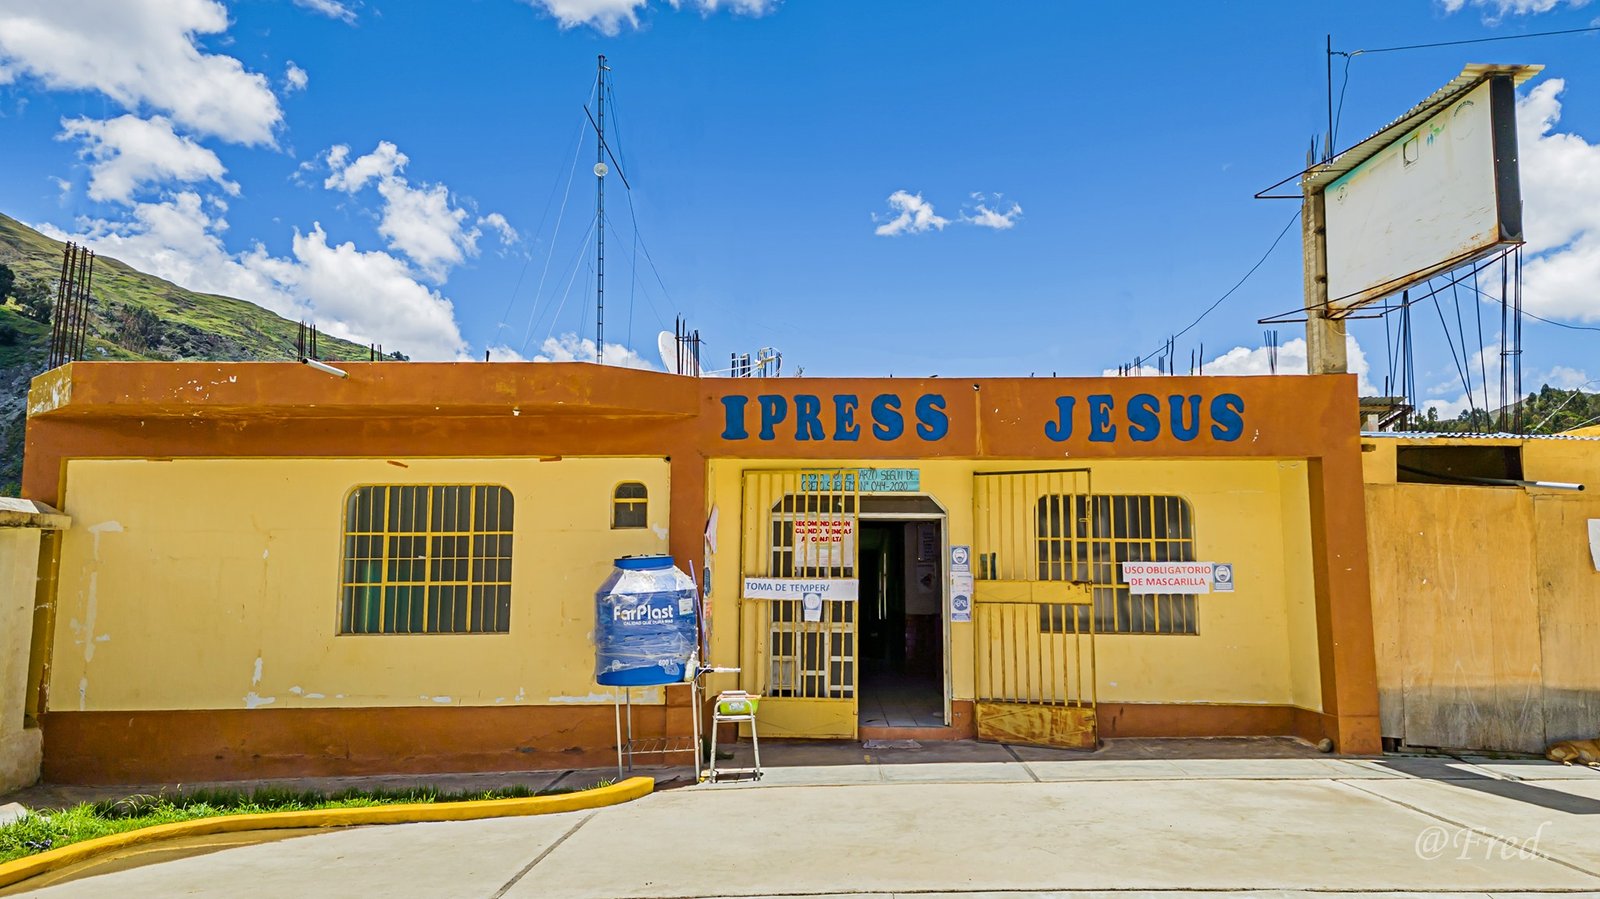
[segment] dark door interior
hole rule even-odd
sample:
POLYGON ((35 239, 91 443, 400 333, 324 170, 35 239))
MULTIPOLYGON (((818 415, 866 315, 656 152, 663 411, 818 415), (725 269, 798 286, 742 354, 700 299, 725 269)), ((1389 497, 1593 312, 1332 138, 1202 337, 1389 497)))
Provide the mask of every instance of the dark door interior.
POLYGON ((943 665, 943 577, 941 565, 943 543, 937 521, 861 521, 859 554, 860 592, 860 701, 862 726, 921 727, 944 726, 943 665))

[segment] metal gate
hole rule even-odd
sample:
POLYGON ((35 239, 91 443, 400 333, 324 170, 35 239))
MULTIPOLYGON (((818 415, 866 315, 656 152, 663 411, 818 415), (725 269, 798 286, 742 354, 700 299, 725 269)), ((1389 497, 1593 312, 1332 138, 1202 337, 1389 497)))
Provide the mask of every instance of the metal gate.
POLYGON ((745 643, 746 682, 764 696, 759 715, 762 733, 777 736, 855 737, 857 722, 857 584, 859 496, 855 470, 745 471, 742 486, 742 571, 745 581, 745 621, 755 634, 755 644, 745 643), (776 598, 756 598, 748 590, 751 578, 764 579, 791 592, 776 598), (831 598, 811 587, 832 587, 831 598))
POLYGON ((975 712, 978 740, 1092 750, 1098 745, 1096 718, 1095 629, 1091 567, 1100 548, 1091 538, 1091 483, 1088 469, 978 473, 974 480, 974 560, 975 712))

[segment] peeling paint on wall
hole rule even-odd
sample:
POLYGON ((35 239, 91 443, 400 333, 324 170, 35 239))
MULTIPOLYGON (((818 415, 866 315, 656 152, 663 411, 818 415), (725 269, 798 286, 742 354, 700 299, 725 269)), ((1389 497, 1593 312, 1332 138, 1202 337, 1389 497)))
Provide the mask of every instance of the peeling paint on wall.
POLYGON ((263 674, 263 658, 259 656, 254 660, 253 672, 251 682, 252 687, 260 684, 263 674))
POLYGON ((243 701, 247 709, 254 709, 266 705, 274 703, 277 697, 263 697, 252 691, 246 694, 243 701))
MULTIPOLYGON (((546 701, 552 704, 611 704, 622 700, 622 695, 614 693, 591 693, 581 696, 566 695, 549 697, 546 701)), ((654 703, 662 700, 662 692, 658 687, 640 688, 634 698, 643 703, 654 703)))

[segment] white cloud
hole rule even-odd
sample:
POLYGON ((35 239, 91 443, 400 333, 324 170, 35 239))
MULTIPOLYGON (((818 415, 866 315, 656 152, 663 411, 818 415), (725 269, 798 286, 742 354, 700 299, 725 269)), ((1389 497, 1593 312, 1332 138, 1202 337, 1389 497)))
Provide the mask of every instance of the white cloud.
POLYGON ((498 362, 519 362, 528 361, 515 349, 505 344, 497 344, 488 347, 489 361, 498 362))
POLYGON ((111 4, 92 0, 14 0, 0 7, 0 83, 29 75, 52 89, 98 91, 133 112, 147 107, 170 114, 173 121, 188 129, 244 144, 274 144, 273 130, 283 116, 265 75, 246 71, 240 61, 230 56, 203 52, 196 42, 198 36, 221 34, 228 28, 227 10, 216 0, 120 0, 111 4))
MULTIPOLYGON (((898 213, 894 218, 879 225, 875 230, 877 236, 896 236, 906 233, 920 233, 930 230, 942 230, 950 221, 936 214, 932 205, 923 199, 921 194, 912 194, 904 190, 897 190, 889 196, 887 201, 893 211, 898 213)), ((875 213, 873 221, 879 220, 875 213)))
POLYGON ((995 230, 1008 230, 1014 227, 1016 221, 1022 214, 1021 205, 1013 201, 1007 209, 1000 211, 1001 194, 993 194, 992 199, 996 208, 991 208, 988 204, 991 199, 981 192, 972 194, 972 199, 976 202, 970 213, 964 208, 961 217, 962 222, 995 230))
MULTIPOLYGON (((596 344, 592 339, 580 338, 576 333, 568 332, 556 337, 547 338, 542 345, 538 354, 533 357, 533 362, 596 362, 596 344)), ((605 352, 605 365, 648 370, 660 370, 658 366, 645 359, 631 349, 619 344, 608 343, 605 352)))
MULTIPOLYGON (((348 146, 336 145, 326 154, 330 172, 323 186, 353 194, 375 179, 378 193, 384 200, 378 230, 389 242, 389 247, 403 253, 434 281, 444 281, 450 269, 476 253, 480 229, 469 224, 469 212, 451 202, 449 190, 442 184, 425 184, 414 188, 401 173, 410 160, 391 142, 381 141, 373 152, 350 161, 348 146)), ((490 224, 501 232, 503 241, 510 226, 499 213, 491 213, 483 219, 498 218, 490 224)))
MULTIPOLYGON (((1468 5, 1487 10, 1489 20, 1493 23, 1508 14, 1524 15, 1548 12, 1563 5, 1564 0, 1441 0, 1441 5, 1446 13, 1455 13, 1468 5)), ((1589 0, 1565 0, 1567 6, 1574 9, 1586 6, 1589 0)))
POLYGON ((469 215, 465 210, 451 204, 448 189, 440 183, 413 189, 404 179, 388 178, 380 182, 378 189, 385 201, 378 231, 389 240, 388 246, 405 254, 434 281, 444 281, 450 269, 464 261, 466 256, 477 255, 477 240, 481 233, 476 227, 464 227, 469 215))
MULTIPOLYGON (((290 257, 274 257, 259 243, 244 253, 230 254, 220 239, 228 223, 206 210, 206 202, 196 193, 186 190, 157 203, 136 203, 125 221, 92 220, 80 222, 76 234, 48 225, 35 226, 52 237, 85 241, 92 249, 193 290, 221 294, 251 301, 289 318, 311 318, 326 332, 361 343, 376 342, 419 359, 455 359, 467 350, 454 317, 453 304, 436 290, 419 283, 406 261, 381 251, 361 251, 349 242, 331 245, 319 222, 307 235, 295 230, 290 257)), ((212 209, 222 209, 220 202, 212 201, 212 209)))
POLYGON ((304 9, 348 23, 354 23, 356 16, 355 12, 347 5, 336 0, 293 0, 295 5, 304 9))
POLYGON ((297 65, 292 61, 287 61, 284 79, 284 89, 287 94, 306 89, 309 79, 308 74, 305 69, 297 65))
MULTIPOLYGON (((699 8, 703 13, 708 15, 724 8, 736 14, 758 17, 768 14, 777 8, 779 0, 693 0, 693 5, 699 8)), ((683 0, 670 0, 674 9, 682 8, 683 0)))
POLYGON ((346 145, 335 145, 328 151, 327 160, 331 173, 324 182, 324 187, 354 193, 374 178, 382 179, 393 177, 408 164, 409 158, 398 150, 396 145, 388 141, 380 141, 373 152, 349 161, 350 148, 346 145))
MULTIPOLYGON (((1591 379, 1584 370, 1558 365, 1542 374, 1530 377, 1524 377, 1522 398, 1546 385, 1559 389, 1581 389, 1586 390, 1596 383, 1600 383, 1600 379, 1591 379)), ((1454 399, 1442 398, 1425 400, 1419 403, 1419 411, 1425 415, 1429 409, 1435 409, 1440 420, 1454 420, 1470 408, 1484 409, 1485 401, 1481 386, 1474 382, 1474 392, 1470 400, 1465 393, 1459 393, 1454 399)), ((1489 365, 1488 372, 1490 387, 1487 400, 1490 411, 1497 411, 1501 406, 1497 381, 1498 377, 1497 351, 1489 365)), ((1505 402, 1508 406, 1520 397, 1508 397, 1505 402)))
POLYGON ((320 328, 361 343, 378 342, 419 359, 453 359, 463 354, 467 348, 454 317, 453 304, 438 292, 417 282, 406 262, 380 251, 360 251, 351 241, 331 246, 319 222, 314 224, 310 234, 296 231, 292 244, 293 259, 272 257, 259 244, 241 259, 250 270, 263 273, 309 304, 320 328))
POLYGON ((1542 379, 1538 379, 1541 385, 1547 384, 1558 389, 1572 389, 1585 388, 1597 382, 1597 380, 1590 378, 1585 370, 1575 369, 1568 366, 1556 365, 1542 379))
POLYGON ((617 35, 624 24, 632 28, 638 28, 637 11, 647 5, 648 0, 523 0, 536 9, 540 9, 554 17, 563 29, 587 25, 607 35, 617 35))
POLYGON ((502 247, 509 247, 517 241, 520 235, 509 223, 503 215, 497 212, 493 212, 476 220, 478 225, 487 226, 498 232, 502 247))
MULTIPOLYGON (((1274 373, 1268 348, 1238 346, 1204 363, 1203 375, 1270 375, 1274 373)), ((1295 338, 1279 345, 1276 372, 1280 375, 1303 375, 1308 371, 1306 344, 1304 338, 1295 338)), ((1347 350, 1348 370, 1358 376, 1358 391, 1361 396, 1377 395, 1380 391, 1369 381, 1370 363, 1355 337, 1347 335, 1347 350)), ((1154 376, 1161 374, 1156 367, 1146 364, 1140 366, 1139 375, 1154 376)), ((1103 376, 1114 376, 1119 373, 1115 368, 1102 371, 1103 376)), ((1178 372, 1187 373, 1186 361, 1178 372)))
POLYGON ((85 241, 98 253, 115 257, 141 270, 199 292, 215 293, 246 299, 292 319, 306 314, 305 306, 269 278, 246 266, 226 250, 218 234, 227 229, 227 222, 208 214, 200 194, 185 190, 159 202, 137 202, 123 221, 97 219, 80 222, 78 233, 70 233, 46 224, 34 226, 56 239, 85 241))
MULTIPOLYGON (((649 6, 649 0, 522 0, 527 4, 552 16, 563 29, 586 25, 608 35, 618 35, 624 26, 635 29, 639 27, 639 12, 649 6)), ((688 5, 708 15, 725 8, 736 14, 752 16, 762 16, 776 9, 779 0, 668 0, 671 7, 676 10, 688 5)))
POLYGON ((1587 321, 1600 321, 1600 295, 1595 286, 1600 283, 1600 144, 1591 143, 1579 135, 1554 131, 1561 114, 1562 79, 1549 79, 1534 87, 1518 104, 1519 164, 1522 185, 1527 252, 1536 255, 1524 265, 1524 306, 1539 316, 1587 321))
POLYGON ((80 140, 79 157, 90 161, 89 197, 94 200, 126 203, 142 188, 167 182, 189 183, 210 180, 231 194, 238 195, 239 186, 225 178, 226 170, 215 153, 174 132, 171 120, 159 115, 145 120, 131 114, 103 121, 80 118, 62 120, 63 131, 57 136, 58 140, 80 140))

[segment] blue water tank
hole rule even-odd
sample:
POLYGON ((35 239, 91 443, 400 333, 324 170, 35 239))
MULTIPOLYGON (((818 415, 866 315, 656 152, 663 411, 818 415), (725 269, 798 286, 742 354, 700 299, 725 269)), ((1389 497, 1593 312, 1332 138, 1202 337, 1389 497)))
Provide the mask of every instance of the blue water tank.
POLYGON ((629 556, 615 560, 612 572, 596 594, 595 674, 598 684, 609 686, 647 686, 682 682, 697 645, 696 592, 692 578, 674 567, 672 556, 629 556))

